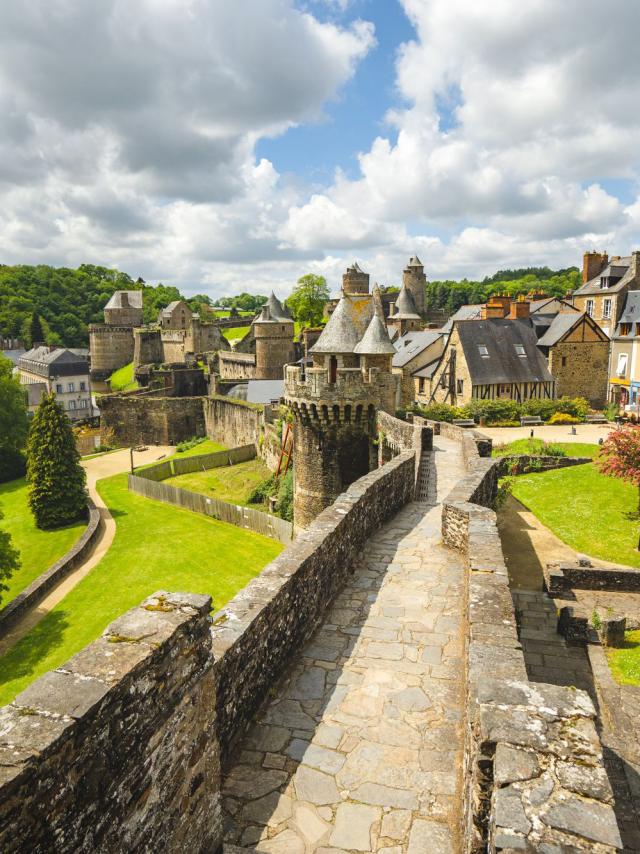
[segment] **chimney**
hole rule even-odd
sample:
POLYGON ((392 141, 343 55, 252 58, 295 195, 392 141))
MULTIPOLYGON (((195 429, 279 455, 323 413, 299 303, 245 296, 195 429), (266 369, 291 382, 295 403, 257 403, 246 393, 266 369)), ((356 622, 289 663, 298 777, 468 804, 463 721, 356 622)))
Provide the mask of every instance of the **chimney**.
POLYGON ((585 252, 583 256, 583 263, 582 280, 583 284, 589 281, 598 275, 608 264, 608 255, 606 252, 602 253, 593 251, 589 252, 585 252))
POLYGON ((490 297, 486 304, 482 307, 481 314, 481 320, 497 318, 501 319, 506 316, 509 310, 511 300, 508 295, 501 294, 497 294, 490 297))
POLYGON ((517 299, 511 302, 508 318, 513 320, 520 319, 525 319, 529 317, 530 313, 530 302, 521 294, 517 299))

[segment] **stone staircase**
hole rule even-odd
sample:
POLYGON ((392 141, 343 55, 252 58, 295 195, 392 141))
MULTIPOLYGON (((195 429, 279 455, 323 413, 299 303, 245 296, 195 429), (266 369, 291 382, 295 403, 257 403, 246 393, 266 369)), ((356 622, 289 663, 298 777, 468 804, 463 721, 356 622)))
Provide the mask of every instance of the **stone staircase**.
POLYGON ((437 495, 433 455, 433 451, 423 450, 420 458, 417 481, 416 485, 415 500, 433 505, 437 504, 437 495))

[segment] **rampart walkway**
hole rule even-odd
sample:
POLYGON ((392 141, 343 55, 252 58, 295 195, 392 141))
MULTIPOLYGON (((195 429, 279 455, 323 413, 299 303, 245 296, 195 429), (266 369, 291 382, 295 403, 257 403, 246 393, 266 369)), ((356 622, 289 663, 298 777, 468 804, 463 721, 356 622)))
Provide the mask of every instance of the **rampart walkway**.
POLYGON ((458 443, 435 436, 427 501, 405 506, 368 544, 349 584, 337 597, 327 617, 245 739, 223 784, 228 843, 268 854, 340 854, 367 851, 389 854, 435 854, 458 851, 456 831, 459 818, 462 756, 463 669, 463 580, 461 558, 440 544, 441 502, 464 471, 458 443))

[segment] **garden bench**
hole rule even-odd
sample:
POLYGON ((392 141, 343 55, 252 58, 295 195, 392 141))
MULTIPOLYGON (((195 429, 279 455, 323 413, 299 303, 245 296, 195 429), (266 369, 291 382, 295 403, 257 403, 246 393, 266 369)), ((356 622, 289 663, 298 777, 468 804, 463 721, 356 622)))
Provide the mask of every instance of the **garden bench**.
POLYGON ((455 426, 467 428, 468 427, 475 427, 476 425, 474 419, 453 419, 453 425, 455 426))
POLYGON ((595 424, 607 424, 608 420, 604 414, 600 413, 593 413, 591 414, 587 414, 585 418, 586 423, 595 424))
POLYGON ((527 426, 542 425, 543 423, 542 419, 538 416, 523 416, 520 420, 521 426, 523 427, 527 426))

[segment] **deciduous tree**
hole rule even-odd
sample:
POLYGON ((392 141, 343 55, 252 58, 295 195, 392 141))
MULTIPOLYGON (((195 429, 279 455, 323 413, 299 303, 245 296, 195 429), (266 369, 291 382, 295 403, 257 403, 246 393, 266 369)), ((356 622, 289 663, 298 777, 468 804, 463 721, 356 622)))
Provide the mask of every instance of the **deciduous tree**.
POLYGON ((324 307, 330 296, 325 277, 312 274, 306 274, 299 279, 291 295, 287 298, 286 303, 293 313, 294 319, 305 325, 316 326, 322 322, 324 307))
POLYGON ((63 526, 86 516, 87 510, 86 475, 81 465, 70 423, 63 410, 56 402, 55 395, 51 393, 43 397, 32 422, 27 447, 27 472, 29 483, 29 502, 37 527, 47 529, 63 526))
MULTIPOLYGON (((602 473, 612 476, 633 484, 638 488, 638 515, 640 519, 640 426, 634 425, 626 425, 612 432, 604 442, 599 455, 596 459, 596 464, 602 473)), ((638 547, 640 551, 640 541, 638 547)))
MULTIPOLYGON (((2 592, 8 589, 6 582, 13 572, 19 568, 20 564, 19 553, 12 543, 10 534, 0 528, 0 603, 2 600, 2 592)), ((0 510, 0 521, 3 517, 3 514, 0 510)))
POLYGON ((13 363, 0 355, 0 482, 6 481, 22 476, 24 472, 24 459, 21 452, 25 445, 28 429, 26 396, 25 389, 13 375, 13 363))

